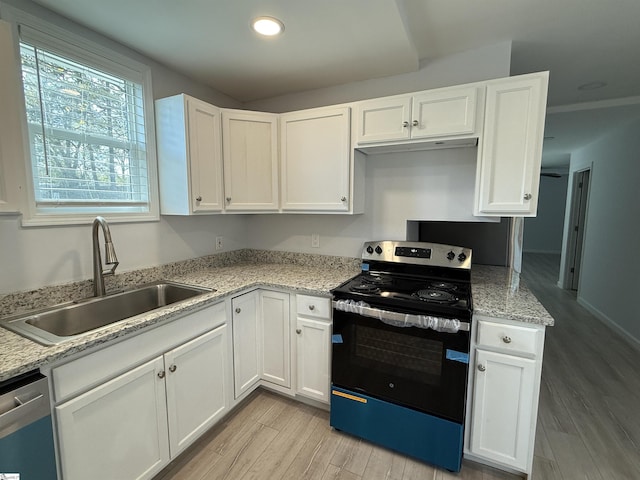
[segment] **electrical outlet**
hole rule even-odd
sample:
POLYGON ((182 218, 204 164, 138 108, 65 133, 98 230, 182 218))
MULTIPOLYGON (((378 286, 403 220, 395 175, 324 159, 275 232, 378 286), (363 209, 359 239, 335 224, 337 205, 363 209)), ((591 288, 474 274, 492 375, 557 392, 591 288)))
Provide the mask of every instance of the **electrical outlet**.
POLYGON ((320 243, 319 234, 315 233, 311 235, 311 247, 314 248, 318 248, 320 247, 320 243))
POLYGON ((223 237, 221 236, 217 236, 215 242, 215 249, 218 250, 222 249, 223 247, 223 237))

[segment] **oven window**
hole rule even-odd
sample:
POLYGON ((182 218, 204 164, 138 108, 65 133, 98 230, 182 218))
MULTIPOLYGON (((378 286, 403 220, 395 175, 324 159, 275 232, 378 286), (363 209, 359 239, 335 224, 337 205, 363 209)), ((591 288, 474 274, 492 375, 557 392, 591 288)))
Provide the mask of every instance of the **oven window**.
POLYGON ((443 346, 442 342, 434 340, 361 325, 357 325, 355 333, 355 361, 362 366, 366 366, 374 362, 376 370, 394 374, 407 379, 434 384, 438 384, 442 370, 443 346))

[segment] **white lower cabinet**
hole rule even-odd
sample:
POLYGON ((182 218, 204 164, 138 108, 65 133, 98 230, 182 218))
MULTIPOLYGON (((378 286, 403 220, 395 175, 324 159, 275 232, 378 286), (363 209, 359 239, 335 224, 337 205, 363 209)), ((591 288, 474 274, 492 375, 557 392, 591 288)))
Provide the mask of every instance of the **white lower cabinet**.
POLYGON ((259 315, 259 291, 257 290, 232 298, 231 300, 233 336, 234 382, 235 399, 254 388, 260 379, 261 365, 261 329, 259 315))
POLYGON ((332 329, 331 320, 331 308, 330 299, 303 295, 298 295, 296 300, 297 308, 296 330, 297 368, 297 381, 296 392, 300 395, 329 404, 330 376, 331 334, 332 329))
POLYGON ((167 412, 164 381, 157 376, 164 371, 163 357, 158 357, 82 395, 55 408, 62 475, 65 480, 103 479, 110 480, 115 478, 138 479, 152 478, 170 459, 167 429, 167 412))
POLYGON ((465 454, 471 459, 529 474, 532 468, 544 337, 544 327, 494 319, 482 318, 477 320, 477 340, 473 365, 470 417, 468 424, 468 445, 465 454))
POLYGON ((262 331, 262 373, 261 378, 265 381, 287 388, 291 387, 290 309, 289 310, 290 294, 263 290, 260 293, 260 312, 262 331))
POLYGON ((87 479, 151 479, 185 448, 224 415, 229 407, 230 366, 224 303, 175 321, 175 325, 168 324, 53 369, 53 378, 59 382, 54 391, 62 401, 54 409, 57 430, 59 459, 64 480, 87 479), (95 377, 107 376, 109 367, 115 372, 122 370, 123 358, 130 359, 131 352, 139 351, 142 359, 150 351, 161 351, 162 345, 176 344, 186 328, 201 328, 204 321, 219 325, 211 330, 166 351, 95 386, 95 377), (68 378, 74 373, 92 386, 87 392, 79 388, 77 378, 68 378), (76 396, 65 394, 71 391, 84 391, 76 396), (107 363, 102 371, 92 367, 107 363))
POLYGON ((169 427, 169 436, 171 457, 173 458, 189 445, 225 414, 228 406, 226 395, 226 382, 228 357, 227 352, 227 325, 222 325, 216 329, 189 342, 165 354, 164 360, 169 427))
POLYGON ((533 398, 535 367, 535 361, 528 359, 488 351, 476 350, 476 366, 483 369, 476 374, 474 398, 474 420, 472 426, 471 443, 473 452, 487 458, 522 469, 526 469, 530 445, 529 438, 533 406, 533 398))

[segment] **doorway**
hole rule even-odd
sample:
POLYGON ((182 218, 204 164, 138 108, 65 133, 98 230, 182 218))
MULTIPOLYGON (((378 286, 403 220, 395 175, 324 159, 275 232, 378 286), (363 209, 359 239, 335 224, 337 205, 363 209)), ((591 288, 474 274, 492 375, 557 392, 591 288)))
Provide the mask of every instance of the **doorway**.
POLYGON ((567 253, 568 262, 567 265, 567 276, 565 284, 568 289, 577 291, 579 284, 586 221, 589 190, 590 169, 574 172, 571 204, 569 237, 567 253))

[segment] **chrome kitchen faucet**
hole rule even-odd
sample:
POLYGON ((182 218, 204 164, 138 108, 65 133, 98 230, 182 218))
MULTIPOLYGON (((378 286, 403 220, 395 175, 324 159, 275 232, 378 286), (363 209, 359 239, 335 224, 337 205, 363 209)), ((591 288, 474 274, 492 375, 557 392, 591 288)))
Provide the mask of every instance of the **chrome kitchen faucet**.
POLYGON ((104 276, 109 275, 113 275, 119 263, 115 251, 111 238, 110 230, 106 221, 103 217, 99 216, 93 221, 92 230, 93 252, 93 272, 94 296, 101 296, 105 295, 105 291, 104 276), (102 266, 102 262, 98 240, 98 226, 102 227, 103 234, 105 242, 105 265, 113 265, 107 270, 103 270, 102 266))

